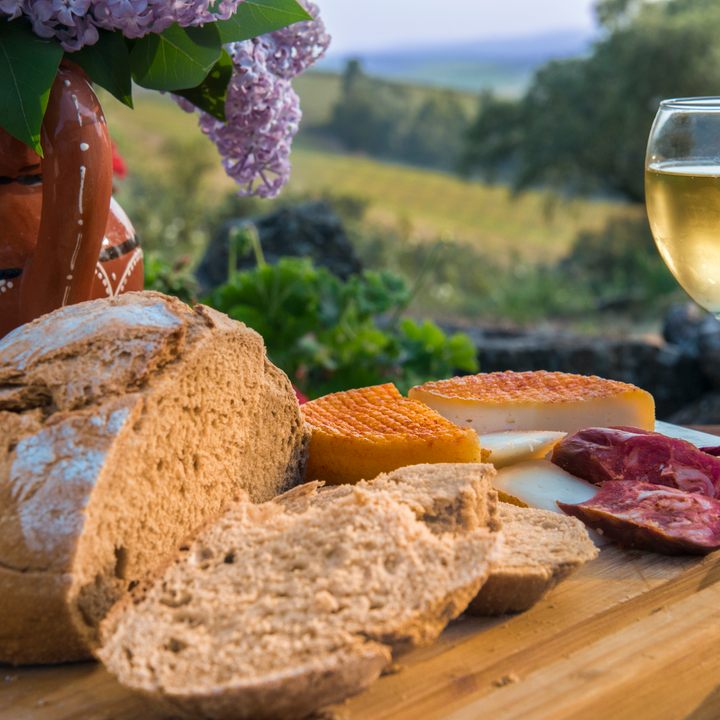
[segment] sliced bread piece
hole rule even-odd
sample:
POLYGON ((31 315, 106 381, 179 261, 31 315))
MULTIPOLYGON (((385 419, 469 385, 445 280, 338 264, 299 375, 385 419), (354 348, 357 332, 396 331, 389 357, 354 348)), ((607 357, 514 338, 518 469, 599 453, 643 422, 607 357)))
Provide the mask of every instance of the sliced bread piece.
POLYGON ((390 663, 393 652, 434 640, 450 620, 461 613, 487 577, 497 534, 494 530, 495 494, 490 485, 492 467, 470 464, 446 474, 433 471, 431 479, 446 510, 417 488, 426 469, 411 467, 362 485, 323 492, 317 482, 261 506, 239 503, 201 534, 162 576, 132 602, 128 597, 113 609, 102 628, 104 643, 98 655, 117 680, 175 713, 213 718, 301 718, 315 710, 365 689, 390 663))
MULTIPOLYGON (((409 507, 434 532, 458 532, 487 527, 493 532, 500 530, 497 502, 477 502, 477 490, 475 484, 468 484, 468 476, 475 476, 492 484, 497 473, 491 464, 433 463, 408 466, 388 473, 384 473, 369 481, 362 480, 355 486, 388 494, 409 507)), ((324 486, 322 482, 316 481, 298 486, 275 499, 291 512, 302 512, 313 506, 335 501, 340 497, 352 494, 354 485, 324 486)))
POLYGON ((188 534, 219 514, 245 489, 253 501, 265 501, 295 484, 302 476, 307 436, 288 377, 268 362, 261 337, 245 326, 203 306, 193 309, 177 300, 155 293, 133 293, 62 308, 14 331, 0 342, 0 661, 15 663, 61 662, 90 656, 100 618, 129 587, 145 579, 161 558, 171 556, 188 534))
POLYGON ((499 517, 502 524, 503 541, 489 577, 469 606, 468 612, 473 615, 490 616, 524 611, 530 608, 550 590, 582 565, 598 555, 598 550, 590 538, 583 524, 574 518, 544 510, 525 508, 501 502, 499 506, 499 517))

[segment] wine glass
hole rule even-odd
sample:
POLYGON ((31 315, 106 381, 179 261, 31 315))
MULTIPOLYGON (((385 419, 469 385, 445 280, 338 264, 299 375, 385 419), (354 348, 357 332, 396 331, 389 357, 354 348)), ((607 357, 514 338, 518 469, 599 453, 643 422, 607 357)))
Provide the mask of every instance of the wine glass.
POLYGON ((720 317, 720 97, 697 97, 665 100, 661 103, 650 134, 645 165, 646 206, 653 236, 663 260, 684 290, 703 308, 720 317))

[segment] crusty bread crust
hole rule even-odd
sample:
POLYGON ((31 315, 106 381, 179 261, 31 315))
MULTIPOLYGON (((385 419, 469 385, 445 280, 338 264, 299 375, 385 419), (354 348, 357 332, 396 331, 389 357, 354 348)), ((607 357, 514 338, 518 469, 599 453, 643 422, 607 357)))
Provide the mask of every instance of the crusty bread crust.
POLYGON ((531 608, 560 582, 570 575, 583 563, 579 561, 575 563, 570 563, 559 566, 536 566, 530 565, 524 568, 516 568, 512 570, 506 570, 502 568, 494 568, 485 584, 468 607, 469 614, 479 616, 491 616, 523 612, 531 608))
POLYGON ((86 658, 96 641, 96 624, 128 587, 144 580, 187 534, 218 514, 244 489, 259 503, 294 485, 302 476, 308 437, 288 378, 268 362, 260 335, 221 314, 201 306, 193 310, 177 300, 155 293, 131 293, 120 297, 67 307, 26 325, 0 341, 0 611, 0 661, 18 664, 56 662, 86 658))
POLYGON ((598 551, 582 523, 574 518, 543 510, 519 507, 501 502, 499 515, 503 526, 503 544, 489 577, 469 606, 468 613, 479 616, 491 616, 521 612, 529 609, 553 588, 585 563, 597 556, 598 551))
POLYGON ((161 695, 140 691, 151 705, 164 709, 175 717, 196 718, 200 717, 212 720, 229 720, 235 718, 245 718, 249 720, 300 720, 308 717, 308 708, 313 706, 318 698, 323 698, 324 706, 337 703, 368 688, 391 663, 391 653, 388 647, 380 643, 369 641, 358 641, 352 650, 319 657, 317 661, 302 667, 292 668, 268 678, 261 684, 250 681, 239 681, 232 685, 191 692, 161 695))

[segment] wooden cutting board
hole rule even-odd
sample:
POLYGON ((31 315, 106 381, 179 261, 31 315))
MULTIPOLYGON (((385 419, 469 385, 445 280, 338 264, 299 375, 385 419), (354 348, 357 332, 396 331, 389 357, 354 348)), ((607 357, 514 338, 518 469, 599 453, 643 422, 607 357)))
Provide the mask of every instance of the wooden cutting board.
MULTIPOLYGON (((422 720, 429 719, 473 720, 486 717, 498 720, 624 719, 633 720, 718 720, 720 716, 720 552, 704 558, 670 558, 607 546, 596 559, 556 589, 528 613, 491 620, 464 618, 452 623, 436 644, 401 657, 395 672, 382 678, 368 691, 333 709, 338 720, 373 719, 422 720)), ((88 663, 52 668, 15 669, 0 666, 0 720, 160 720, 163 716, 150 711, 143 701, 127 693, 97 664, 88 663)))

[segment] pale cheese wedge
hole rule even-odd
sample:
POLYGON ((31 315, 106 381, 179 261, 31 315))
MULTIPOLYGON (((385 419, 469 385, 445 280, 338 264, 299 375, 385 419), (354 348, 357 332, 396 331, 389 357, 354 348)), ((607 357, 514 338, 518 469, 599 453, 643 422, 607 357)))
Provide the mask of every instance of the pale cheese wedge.
POLYGON ((567 434, 563 432, 545 431, 507 431, 487 434, 480 436, 480 444, 484 451, 489 452, 488 461, 498 469, 529 460, 544 458, 552 449, 567 434))
POLYGON ((584 502, 595 495, 599 488, 563 470, 549 461, 543 459, 523 462, 499 470, 493 484, 500 493, 516 499, 526 506, 557 512, 561 512, 555 502, 559 501, 572 504, 584 502))
MULTIPOLYGON (((563 470, 549 461, 543 459, 519 463, 499 470, 493 482, 501 500, 517 505, 547 510, 561 514, 557 501, 573 504, 580 503, 590 499, 599 491, 598 487, 563 470)), ((592 530, 587 531, 595 544, 600 548, 609 542, 598 533, 592 530)))
POLYGON ((655 422, 653 397, 645 391, 630 384, 595 377, 545 371, 523 372, 509 372, 480 374, 427 383, 410 390, 409 398, 424 403, 452 422, 462 427, 471 427, 480 435, 508 430, 523 431, 534 430, 570 432, 593 426, 602 427, 624 425, 653 431, 655 422))

